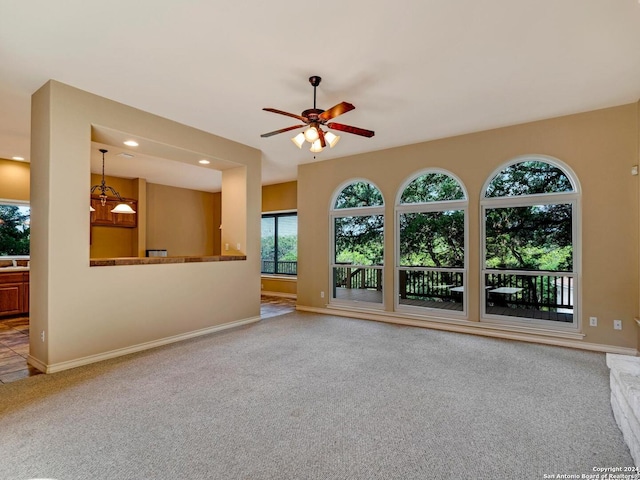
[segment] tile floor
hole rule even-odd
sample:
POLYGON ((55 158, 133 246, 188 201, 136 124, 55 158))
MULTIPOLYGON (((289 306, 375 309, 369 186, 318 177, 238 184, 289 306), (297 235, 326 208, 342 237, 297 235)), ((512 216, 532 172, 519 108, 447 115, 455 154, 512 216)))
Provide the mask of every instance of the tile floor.
MULTIPOLYGON (((27 364, 26 360, 29 352, 29 317, 16 317, 7 319, 0 319, 0 384, 8 383, 42 373, 27 364)), ((268 296, 262 295, 261 300, 261 318, 268 318, 292 312, 295 310, 296 299, 268 296)))
POLYGON ((29 352, 29 317, 16 317, 14 318, 0 320, 0 384, 7 383, 41 373, 36 369, 28 365, 26 360, 29 352))

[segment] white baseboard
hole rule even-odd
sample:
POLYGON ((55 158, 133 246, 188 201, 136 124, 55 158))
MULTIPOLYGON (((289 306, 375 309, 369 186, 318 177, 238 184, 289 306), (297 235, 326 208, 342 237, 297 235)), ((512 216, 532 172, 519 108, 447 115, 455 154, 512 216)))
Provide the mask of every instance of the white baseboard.
POLYGON ((261 295, 279 297, 286 298, 297 299, 297 294, 280 292, 262 291, 261 290, 261 295))
POLYGON ((366 320, 370 320, 388 323, 434 329, 453 332, 478 335, 520 341, 558 346, 607 353, 613 353, 625 355, 638 356, 639 352, 635 349, 602 344, 596 344, 559 336, 548 336, 509 330, 505 327, 498 329, 483 326, 481 322, 477 325, 465 325, 425 320, 418 320, 383 314, 382 312, 369 313, 360 311, 356 312, 345 310, 302 306, 298 305, 295 310, 366 320))
POLYGON ((73 368, 142 351, 196 337, 260 321, 260 316, 231 322, 177 335, 147 342, 98 354, 58 363, 50 364, 45 364, 29 354, 27 361, 28 363, 44 373, 54 373, 73 368))

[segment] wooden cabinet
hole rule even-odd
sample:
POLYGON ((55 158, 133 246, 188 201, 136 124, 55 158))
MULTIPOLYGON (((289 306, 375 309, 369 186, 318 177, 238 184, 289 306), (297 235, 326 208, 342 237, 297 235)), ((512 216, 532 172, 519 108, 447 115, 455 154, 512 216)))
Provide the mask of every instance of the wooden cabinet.
POLYGON ((29 309, 29 272, 13 272, 11 273, 0 273, 0 316, 16 315, 28 313, 29 309))
MULTIPOLYGON (((91 213, 90 220, 91 226, 106 226, 132 228, 137 227, 137 214, 115 214, 110 211, 118 204, 122 202, 115 198, 108 198, 104 207, 98 195, 91 195, 91 206, 96 210, 91 213)), ((124 199, 126 203, 130 205, 134 211, 137 211, 137 201, 133 199, 124 199)))

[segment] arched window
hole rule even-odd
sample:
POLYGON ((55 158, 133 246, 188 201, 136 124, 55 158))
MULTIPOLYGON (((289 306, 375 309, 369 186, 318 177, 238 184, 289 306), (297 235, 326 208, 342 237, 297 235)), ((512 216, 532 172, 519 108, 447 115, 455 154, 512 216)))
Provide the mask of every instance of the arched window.
POLYGON ((576 177, 561 162, 540 156, 515 159, 495 172, 485 185, 482 202, 483 226, 483 252, 482 283, 485 292, 482 298, 482 319, 513 322, 564 329, 577 327, 577 255, 579 238, 577 226, 579 189, 576 177))
POLYGON ((366 180, 356 180, 339 189, 334 198, 331 208, 331 243, 332 247, 331 264, 332 290, 331 303, 358 303, 362 306, 381 308, 383 304, 383 267, 384 245, 384 203, 382 195, 378 188, 366 180))
POLYGON ((466 294, 465 290, 467 270, 466 253, 466 228, 467 196, 460 181, 447 171, 430 170, 421 173, 409 180, 401 190, 396 205, 397 284, 396 309, 418 314, 431 313, 435 308, 439 315, 466 316, 466 294))

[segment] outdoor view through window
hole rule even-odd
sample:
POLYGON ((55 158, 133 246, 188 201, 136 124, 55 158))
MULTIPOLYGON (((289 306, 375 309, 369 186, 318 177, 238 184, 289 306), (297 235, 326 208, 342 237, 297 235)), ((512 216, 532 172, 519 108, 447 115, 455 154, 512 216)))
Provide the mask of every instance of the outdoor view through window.
POLYGON ((483 275, 485 290, 485 315, 489 318, 523 318, 554 322, 558 325, 575 325, 574 306, 577 291, 574 255, 574 237, 577 202, 577 196, 570 178, 557 166, 541 161, 525 161, 507 166, 491 180, 486 190, 483 205, 485 225, 485 263, 483 275))
POLYGON ((281 214, 266 214, 262 216, 261 227, 261 272, 264 274, 293 275, 297 274, 297 213, 283 213, 281 214))
POLYGON ((30 207, 25 205, 17 205, 2 203, 0 206, 0 256, 24 256, 29 255, 30 249, 30 207))

